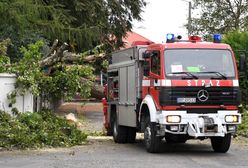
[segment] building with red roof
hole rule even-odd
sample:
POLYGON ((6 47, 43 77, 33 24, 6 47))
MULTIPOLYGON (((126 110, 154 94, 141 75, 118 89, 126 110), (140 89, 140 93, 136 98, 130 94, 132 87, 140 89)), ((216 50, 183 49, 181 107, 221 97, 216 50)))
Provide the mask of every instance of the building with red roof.
POLYGON ((146 45, 149 44, 154 43, 154 42, 139 34, 135 32, 130 32, 132 31, 126 33, 128 34, 123 38, 124 46, 124 48, 128 48, 136 44, 146 45))

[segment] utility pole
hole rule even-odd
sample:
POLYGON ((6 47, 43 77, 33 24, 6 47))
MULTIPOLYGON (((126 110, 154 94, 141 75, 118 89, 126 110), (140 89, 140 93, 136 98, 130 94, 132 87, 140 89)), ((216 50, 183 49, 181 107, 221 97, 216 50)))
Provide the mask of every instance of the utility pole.
POLYGON ((188 19, 188 35, 190 36, 192 32, 191 28, 192 29, 191 23, 192 25, 191 21, 192 21, 191 15, 192 5, 191 1, 187 2, 189 3, 189 8, 188 12, 189 10, 188 19))
POLYGON ((188 32, 189 37, 190 36, 192 32, 192 15, 191 17, 192 13, 192 5, 191 1, 185 0, 181 0, 188 3, 188 27, 187 25, 188 32))

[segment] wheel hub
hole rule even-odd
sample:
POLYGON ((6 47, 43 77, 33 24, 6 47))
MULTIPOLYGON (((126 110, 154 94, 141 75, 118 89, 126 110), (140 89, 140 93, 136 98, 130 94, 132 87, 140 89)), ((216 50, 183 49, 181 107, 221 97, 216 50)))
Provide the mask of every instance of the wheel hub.
POLYGON ((145 140, 146 146, 150 146, 151 144, 151 128, 148 126, 147 126, 144 134, 144 138, 145 140))

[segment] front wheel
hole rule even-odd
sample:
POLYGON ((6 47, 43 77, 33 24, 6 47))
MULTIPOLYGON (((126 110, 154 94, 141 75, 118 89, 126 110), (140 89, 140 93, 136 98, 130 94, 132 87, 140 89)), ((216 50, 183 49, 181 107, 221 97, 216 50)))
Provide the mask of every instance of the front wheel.
POLYGON ((156 153, 160 152, 161 138, 162 137, 157 136, 157 130, 156 123, 152 122, 150 122, 150 117, 147 117, 146 120, 144 136, 144 140, 146 148, 147 151, 151 153, 156 153))
POLYGON ((227 134, 223 137, 212 137, 211 140, 211 144, 214 151, 220 153, 225 153, 229 150, 231 142, 231 134, 227 134))

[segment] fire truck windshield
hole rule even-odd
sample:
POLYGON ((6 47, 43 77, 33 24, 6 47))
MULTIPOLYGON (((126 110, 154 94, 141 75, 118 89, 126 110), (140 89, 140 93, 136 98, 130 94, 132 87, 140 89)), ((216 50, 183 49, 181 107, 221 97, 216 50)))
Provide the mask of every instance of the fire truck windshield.
POLYGON ((229 50, 213 49, 169 49, 165 51, 164 55, 165 65, 165 73, 167 78, 186 79, 192 78, 193 79, 197 78, 214 79, 230 79, 235 78, 234 64, 231 52, 229 50))

